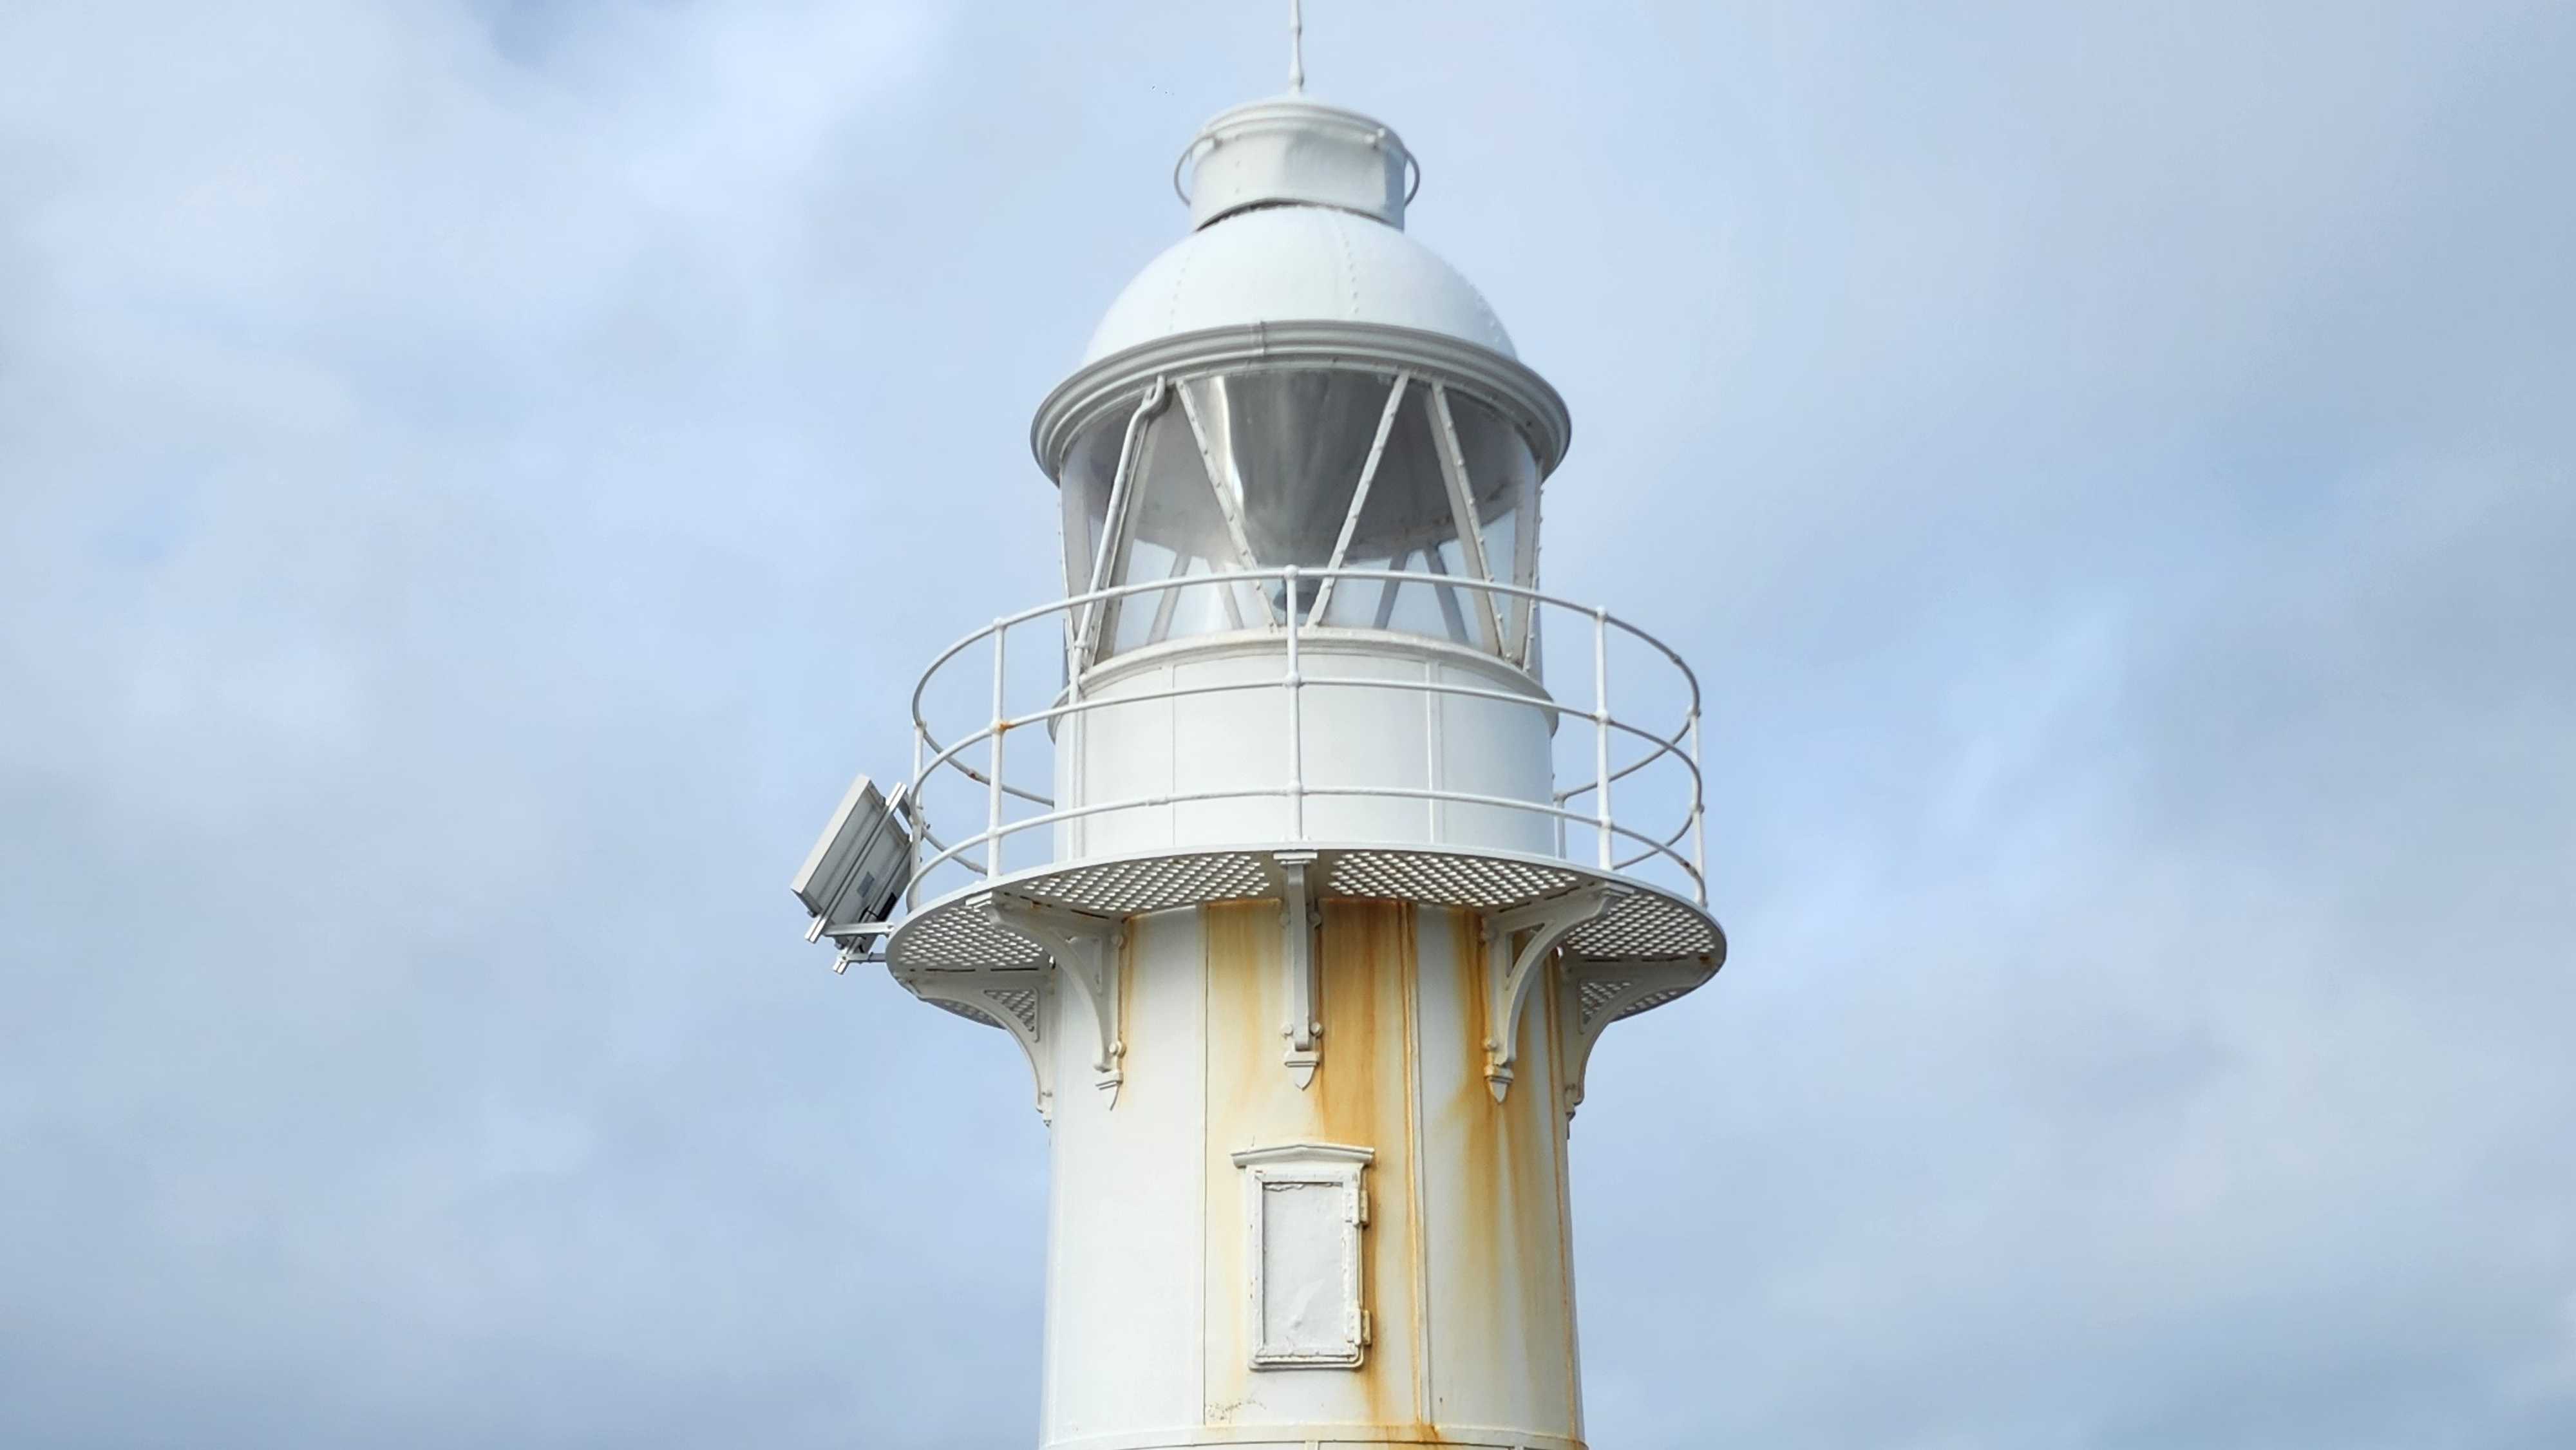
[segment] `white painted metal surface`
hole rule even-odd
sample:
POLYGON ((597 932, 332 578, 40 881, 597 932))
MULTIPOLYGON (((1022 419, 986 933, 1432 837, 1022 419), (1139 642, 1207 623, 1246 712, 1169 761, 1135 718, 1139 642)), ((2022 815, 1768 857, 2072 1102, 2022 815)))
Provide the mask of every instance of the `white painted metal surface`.
POLYGON ((1498 317, 1473 285, 1437 254, 1404 232, 1405 211, 1421 179, 1418 163, 1392 130, 1369 116, 1291 95, 1236 106, 1207 122, 1175 165, 1173 183, 1191 209, 1193 232, 1146 266, 1108 309, 1084 353, 1084 364, 1182 333, 1248 324, 1305 321, 1359 322, 1423 330, 1457 339, 1509 358, 1514 349, 1498 317))
POLYGON ((1363 322, 1439 333, 1511 358, 1514 346, 1495 313, 1469 281, 1436 253, 1404 231, 1343 209, 1312 205, 1273 205, 1235 213, 1187 237, 1150 263, 1118 297, 1095 331, 1082 359, 1088 364, 1161 338, 1218 327, 1267 322, 1322 321, 1363 322))
POLYGON ((1237 106, 1210 121, 1185 153, 1175 171, 1175 188, 1191 207, 1193 224, 1202 227, 1250 207, 1288 203, 1332 207, 1400 228, 1419 173, 1410 154, 1393 132, 1369 117, 1291 96, 1237 106))
POLYGON ((1582 1450, 1565 1136, 1603 1029, 1705 984, 1726 957, 1705 881, 1699 682, 1678 655, 1616 617, 1538 590, 1540 486, 1568 446, 1563 400, 1525 365, 1476 289, 1400 229, 1419 169, 1386 127, 1294 96, 1230 110, 1207 126, 1176 174, 1198 228, 1126 289, 1031 431, 1039 462, 1064 488, 1066 599, 995 621, 938 656, 913 691, 914 770, 896 797, 913 853, 900 920, 837 936, 844 962, 870 943, 916 997, 1009 1034, 1026 1054, 1054 1150, 1040 1442, 1053 1450, 1443 1445, 1582 1450))
POLYGON ((1556 712, 1527 678, 1500 661, 1434 642, 1354 630, 1302 635, 1291 710, 1284 639, 1248 633, 1193 640, 1113 661, 1084 678, 1087 713, 1058 735, 1058 774, 1066 809, 1110 808, 1063 822, 1059 856, 1069 859, 1250 842, 1326 840, 1423 844, 1540 854, 1556 849, 1549 730, 1556 712), (1161 798, 1173 805, 1116 807, 1113 803, 1161 798))

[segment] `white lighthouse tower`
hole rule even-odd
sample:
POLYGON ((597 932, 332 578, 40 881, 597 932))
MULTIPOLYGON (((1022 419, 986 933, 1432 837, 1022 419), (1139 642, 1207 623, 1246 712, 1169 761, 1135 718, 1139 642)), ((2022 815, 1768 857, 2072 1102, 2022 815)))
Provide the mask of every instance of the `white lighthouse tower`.
POLYGON ((911 695, 916 758, 899 790, 855 786, 796 885, 842 964, 879 959, 915 997, 1009 1035, 1025 1053, 1054 1152, 1040 1444, 1055 1450, 1442 1444, 1572 1450, 1582 1445, 1566 1132, 1602 1030, 1706 982, 1726 952, 1703 885, 1698 686, 1681 658, 1608 612, 1539 590, 1541 487, 1568 449, 1569 415, 1473 286, 1403 228, 1420 170, 1388 126, 1290 93, 1210 120, 1175 169, 1192 230, 1129 283, 1033 424, 1036 461, 1061 490, 1066 597, 997 621, 936 656, 911 695))

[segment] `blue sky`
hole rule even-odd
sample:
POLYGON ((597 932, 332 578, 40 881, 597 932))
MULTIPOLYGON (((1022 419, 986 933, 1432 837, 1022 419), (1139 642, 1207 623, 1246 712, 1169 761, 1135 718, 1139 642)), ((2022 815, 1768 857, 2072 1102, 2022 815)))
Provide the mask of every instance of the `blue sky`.
MULTIPOLYGON (((0 1210, 0 1441, 52 1445, 1013 1444, 1034 1425, 1045 1142, 1014 1049, 806 946, 782 883, 852 771, 903 760, 901 690, 946 640, 1055 589, 1054 497, 1027 458, 1026 422, 1120 284, 1184 227, 1167 168, 1200 119, 1283 80, 1278 6, 20 2, 0 11, 0 1210)), ((1691 655, 1714 696, 1712 849, 1735 960, 1711 990, 1618 1029, 1596 1060, 1573 1158, 1590 1434, 1605 1447, 2542 1447, 2576 1442, 2576 972, 2576 569, 2576 199, 2576 10, 2550 5, 1461 6, 1308 5, 1309 89, 1396 125, 1427 171, 1411 229, 1475 279, 1576 416, 1548 509, 1547 585, 1639 619, 1691 655)))

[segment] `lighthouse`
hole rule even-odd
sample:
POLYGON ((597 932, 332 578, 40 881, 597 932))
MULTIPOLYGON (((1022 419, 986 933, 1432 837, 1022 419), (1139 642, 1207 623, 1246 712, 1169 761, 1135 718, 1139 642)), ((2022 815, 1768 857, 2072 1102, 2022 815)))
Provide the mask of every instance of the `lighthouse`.
POLYGON ((1115 296, 1073 370, 1036 408, 1031 447, 1061 509, 1063 581, 1023 581, 1044 602, 994 620, 931 657, 909 695, 912 760, 901 778, 855 784, 794 882, 837 967, 878 962, 919 1001, 1009 1038, 1023 1053, 1052 1156, 1040 1444, 1052 1450, 1439 1444, 1577 1450, 1584 1444, 1571 1244, 1568 1133, 1605 1029, 1705 984, 1727 950, 1706 891, 1699 684, 1683 658, 1604 606, 1543 589, 1541 511, 1571 440, 1568 410, 1472 284, 1406 229, 1423 168, 1390 126, 1292 91, 1209 120, 1173 169, 1188 230, 1115 296))

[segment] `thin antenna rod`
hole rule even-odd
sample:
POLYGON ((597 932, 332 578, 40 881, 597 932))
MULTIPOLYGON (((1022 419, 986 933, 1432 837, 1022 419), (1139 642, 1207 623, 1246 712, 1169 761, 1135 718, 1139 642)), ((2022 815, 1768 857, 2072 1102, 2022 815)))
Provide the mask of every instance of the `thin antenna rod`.
POLYGON ((1290 18, 1291 62, 1289 76, 1289 89, 1292 94, 1302 94, 1305 80, 1302 52, 1302 0, 1290 0, 1290 18))

